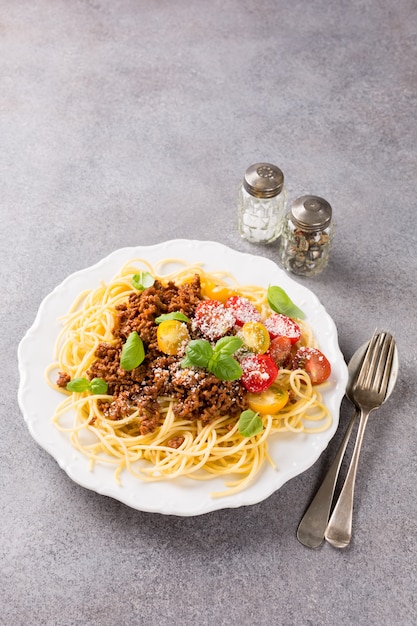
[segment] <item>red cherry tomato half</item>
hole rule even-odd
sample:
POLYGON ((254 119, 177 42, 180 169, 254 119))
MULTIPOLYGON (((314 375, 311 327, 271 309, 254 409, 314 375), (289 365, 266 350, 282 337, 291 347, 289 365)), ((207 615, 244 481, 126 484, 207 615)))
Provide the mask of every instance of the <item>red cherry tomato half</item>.
POLYGON ((288 337, 293 345, 295 343, 301 338, 301 331, 299 325, 289 317, 283 314, 273 313, 264 323, 272 339, 281 336, 288 337))
POLYGON ((312 384, 320 384, 327 380, 331 373, 331 366, 328 360, 322 352, 316 348, 306 347, 302 347, 297 350, 294 359, 294 368, 296 369, 300 368, 305 370, 310 377, 312 384))
POLYGON ((212 341, 219 339, 232 329, 235 323, 235 319, 233 313, 224 306, 220 301, 214 300, 206 300, 199 303, 195 312, 195 320, 196 324, 205 337, 212 341))
POLYGON ((278 374, 278 367, 271 357, 265 354, 254 354, 244 358, 240 363, 243 371, 241 379, 242 384, 249 392, 258 393, 264 391, 273 384, 278 374))
POLYGON ((285 336, 280 336, 275 338, 271 341, 268 353, 274 361, 279 367, 283 367, 285 365, 290 361, 292 344, 290 339, 285 336))
POLYGON ((259 322, 261 318, 260 314, 252 302, 250 302, 247 298, 240 296, 233 296, 228 298, 225 304, 226 307, 232 311, 235 317, 235 321, 236 325, 241 326, 248 322, 259 322))

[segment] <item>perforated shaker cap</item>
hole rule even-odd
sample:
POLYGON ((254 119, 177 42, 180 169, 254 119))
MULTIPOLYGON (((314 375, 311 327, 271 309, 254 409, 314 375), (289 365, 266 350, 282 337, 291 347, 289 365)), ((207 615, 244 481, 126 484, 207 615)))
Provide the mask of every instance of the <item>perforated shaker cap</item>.
POLYGON ((294 201, 291 207, 291 218, 294 224, 307 231, 319 230, 323 230, 330 224, 332 216, 332 209, 329 203, 324 199, 320 197, 311 195, 307 195, 299 198, 294 201))
POLYGON ((284 183, 284 176, 282 171, 275 165, 268 163, 257 163, 252 165, 246 170, 243 181, 243 187, 252 196, 260 198, 271 198, 277 196, 282 190, 284 183))

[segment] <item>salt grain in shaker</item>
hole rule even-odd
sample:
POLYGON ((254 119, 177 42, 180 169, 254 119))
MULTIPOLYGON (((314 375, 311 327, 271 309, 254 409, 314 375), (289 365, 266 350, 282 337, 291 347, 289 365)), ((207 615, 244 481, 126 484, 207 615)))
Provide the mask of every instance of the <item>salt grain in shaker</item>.
POLYGON ((270 243, 277 239, 281 232, 282 223, 285 211, 285 203, 286 195, 283 172, 277 166, 267 163, 257 163, 250 166, 246 171, 238 193, 238 229, 241 236, 251 242, 256 243, 270 243))
POLYGON ((306 195, 296 199, 284 219, 280 244, 280 259, 284 268, 298 275, 311 276, 317 274, 323 270, 327 264, 333 236, 332 209, 327 201, 317 196, 306 195))

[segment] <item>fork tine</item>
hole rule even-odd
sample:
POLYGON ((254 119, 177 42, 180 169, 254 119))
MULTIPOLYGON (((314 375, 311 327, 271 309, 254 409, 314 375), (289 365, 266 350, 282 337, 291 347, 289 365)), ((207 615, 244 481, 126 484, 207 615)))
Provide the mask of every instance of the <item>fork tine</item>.
POLYGON ((369 367, 369 362, 370 356, 374 349, 377 338, 377 334, 376 330, 375 330, 367 346, 362 359, 356 378, 355 384, 362 384, 369 367))
POLYGON ((366 387, 375 391, 377 391, 377 387, 381 379, 382 374, 385 360, 386 360, 386 349, 387 345, 386 340, 386 334, 381 332, 378 337, 378 344, 372 356, 372 363, 369 369, 367 379, 366 381, 367 383, 366 387))
MULTIPOLYGON (((379 393, 382 393, 385 385, 388 386, 388 379, 392 364, 393 354, 395 343, 391 334, 384 331, 374 335, 368 346, 364 361, 366 367, 362 367, 357 380, 357 385, 364 389, 373 390, 379 393), (388 369, 387 366, 389 356, 391 363, 388 369)), ((386 393, 385 389, 384 398, 386 393)))
POLYGON ((383 333, 376 334, 376 336, 372 351, 370 353, 369 361, 369 365, 365 374, 362 384, 363 388, 370 388, 373 383, 377 369, 381 353, 383 341, 383 333))
POLYGON ((392 339, 391 335, 385 332, 384 332, 379 335, 378 345, 372 357, 372 362, 368 372, 366 389, 374 392, 380 394, 383 388, 382 382, 387 371, 387 361, 392 339))
POLYGON ((375 358, 376 346, 379 338, 379 334, 375 331, 369 342, 363 358, 361 366, 355 384, 358 386, 364 386, 368 375, 369 371, 373 369, 372 364, 375 358))
POLYGON ((394 356, 395 344, 394 338, 388 332, 386 335, 386 340, 384 345, 385 349, 383 355, 381 355, 381 359, 379 369, 379 374, 380 382, 378 392, 383 395, 384 400, 387 393, 394 356), (381 370, 383 371, 381 376, 381 370))
POLYGON ((365 383, 366 388, 374 388, 377 380, 380 380, 382 372, 383 365, 386 359, 387 345, 387 333, 381 332, 378 336, 377 344, 371 358, 371 364, 370 364, 365 383))

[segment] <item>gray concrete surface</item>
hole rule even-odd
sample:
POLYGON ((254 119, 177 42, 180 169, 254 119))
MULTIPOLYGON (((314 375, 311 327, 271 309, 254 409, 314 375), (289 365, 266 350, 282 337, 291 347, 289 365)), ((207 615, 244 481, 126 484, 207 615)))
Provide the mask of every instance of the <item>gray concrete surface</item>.
MULTIPOLYGON (((0 327, 2 388, 0 404, 1 559, 0 620, 1 625, 91 626, 172 624, 298 626, 417 624, 416 599, 417 510, 416 505, 416 187, 417 1, 357 0, 335 2, 299 0, 174 0, 18 0, 0 0, 0 327), (341 429, 317 463, 259 505, 186 519, 143 513, 77 486, 31 438, 17 406, 17 346, 45 296, 71 272, 89 266, 117 248, 180 238, 216 240, 238 250, 277 258, 276 245, 255 247, 238 237, 235 222, 236 191, 246 166, 259 160, 272 161, 285 171, 289 199, 310 192, 326 197, 334 208, 336 233, 329 267, 315 279, 297 279, 315 292, 336 322, 345 359, 378 328, 390 328, 398 342, 401 374, 391 400, 370 420, 360 465, 354 513, 354 541, 345 552, 324 545, 314 552, 296 542, 296 527, 341 438, 341 429)), ((349 418, 350 406, 342 402, 341 424, 349 418)))

